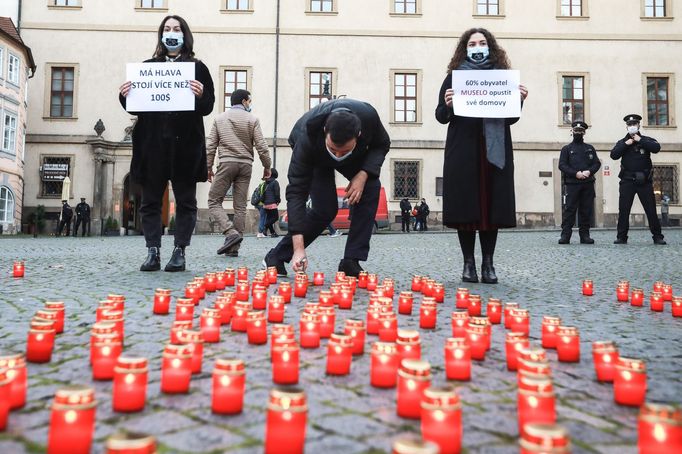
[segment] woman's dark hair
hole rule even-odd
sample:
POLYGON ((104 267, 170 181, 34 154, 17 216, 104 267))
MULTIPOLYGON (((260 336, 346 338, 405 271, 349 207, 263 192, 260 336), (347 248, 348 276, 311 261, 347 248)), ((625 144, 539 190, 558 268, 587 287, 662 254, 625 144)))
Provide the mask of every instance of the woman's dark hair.
POLYGON ((484 28, 473 28, 464 32, 460 38, 452 58, 448 66, 448 72, 457 69, 467 57, 467 48, 468 42, 473 34, 480 33, 485 36, 489 49, 489 55, 488 59, 495 69, 510 69, 511 65, 506 53, 498 44, 493 34, 484 28))
POLYGON ((180 23, 180 27, 184 37, 183 40, 183 45, 180 51, 180 60, 190 60, 194 59, 193 44, 193 36, 188 24, 182 17, 175 15, 167 15, 162 21, 158 29, 157 46, 153 58, 164 58, 168 55, 168 51, 162 42, 162 37, 164 30, 164 26, 169 19, 175 19, 180 23))
POLYGON ((361 130, 361 121, 357 115, 347 110, 343 110, 339 111, 332 111, 327 118, 324 128, 325 132, 330 134, 330 137, 333 143, 338 144, 344 144, 350 140, 359 137, 361 130))

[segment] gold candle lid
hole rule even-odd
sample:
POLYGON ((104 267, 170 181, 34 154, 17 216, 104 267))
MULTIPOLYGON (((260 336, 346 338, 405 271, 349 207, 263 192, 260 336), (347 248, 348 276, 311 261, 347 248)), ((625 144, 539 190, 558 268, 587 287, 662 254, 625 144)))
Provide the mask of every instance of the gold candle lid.
POLYGON ((426 378, 430 378, 431 374, 431 366, 427 361, 414 359, 403 359, 400 365, 399 372, 400 372, 413 378, 418 377, 426 378))
POLYGON ((215 374, 238 375, 245 375, 245 365, 243 360, 239 359, 219 359, 221 358, 215 360, 214 372, 215 374))
POLYGON ((560 325, 561 323, 561 319, 560 317, 552 316, 543 316, 542 323, 544 325, 560 325))
POLYGON ((592 348, 593 352, 597 352, 598 353, 603 352, 607 352, 618 351, 615 342, 611 341, 594 341, 592 344, 592 348))
POLYGON ((644 360, 624 357, 619 357, 616 367, 622 369, 628 370, 633 372, 644 373, 646 370, 646 365, 644 360))
POLYGON ((650 403, 646 402, 640 408, 639 419, 645 421, 652 423, 662 423, 677 426, 682 426, 682 408, 673 405, 654 403, 650 403))
POLYGON ((94 408, 97 403, 95 399, 95 392, 93 388, 83 385, 72 385, 58 389, 55 393, 53 407, 55 409, 87 409, 94 408))
POLYGON ((345 322, 345 326, 346 328, 355 329, 364 329, 365 325, 363 320, 351 319, 346 319, 345 322))
POLYGON ((268 410, 278 411, 307 412, 307 404, 305 392, 301 389, 296 387, 279 387, 271 389, 269 397, 268 410))
POLYGON ((106 448, 111 451, 122 451, 126 452, 130 450, 140 450, 145 449, 145 454, 156 454, 156 441, 154 437, 146 434, 131 432, 117 432, 106 439, 106 448))
POLYGON ((421 403, 421 408, 429 410, 448 410, 452 411, 460 408, 460 399, 454 386, 450 385, 442 385, 444 386, 428 387, 424 392, 421 403))
POLYGON ((568 454, 570 451, 570 443, 568 433, 564 427, 554 424, 528 423, 523 426, 521 437, 521 446, 527 449, 542 448, 543 452, 550 452, 553 454, 568 454))
POLYGON ((397 355, 397 347, 395 343, 385 342, 374 342, 372 345, 372 352, 378 354, 397 355))
POLYGON ((332 333, 329 340, 328 344, 331 345, 343 347, 348 348, 353 348, 353 339, 351 336, 343 334, 332 333))
POLYGON ((577 327, 571 326, 559 326, 557 330, 557 335, 560 336, 579 336, 579 331, 577 327))
POLYGON ((393 450, 393 454, 438 454, 440 451, 438 445, 432 442, 413 437, 405 437, 394 441, 392 448, 393 450))

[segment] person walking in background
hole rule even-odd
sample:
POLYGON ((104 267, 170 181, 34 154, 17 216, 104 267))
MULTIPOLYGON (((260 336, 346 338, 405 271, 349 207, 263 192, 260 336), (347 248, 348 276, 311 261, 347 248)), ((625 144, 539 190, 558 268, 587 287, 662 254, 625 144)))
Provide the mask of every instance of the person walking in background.
POLYGON ((669 225, 669 209, 670 197, 666 194, 664 193, 661 198, 661 210, 662 226, 668 227, 669 225))
POLYGON ((401 217, 402 224, 401 229, 402 232, 410 232, 410 221, 412 206, 408 199, 406 198, 401 199, 400 203, 401 217))
POLYGON ((221 232, 225 237, 222 244, 217 250, 218 255, 224 254, 231 257, 237 257, 246 222, 246 210, 254 157, 254 148, 256 149, 264 169, 262 178, 266 179, 270 177, 271 158, 268 146, 261 129, 259 119, 251 113, 252 98, 248 90, 238 89, 230 95, 231 108, 216 117, 207 138, 207 156, 208 180, 212 182, 208 197, 209 216, 217 223, 221 232), (234 221, 230 221, 223 207, 224 199, 231 186, 233 190, 234 221), (217 153, 218 166, 215 175, 212 170, 217 153))
POLYGON ((59 223, 58 225, 57 236, 61 236, 64 227, 66 227, 66 236, 70 236, 71 228, 71 223, 73 215, 73 211, 69 204, 67 200, 63 200, 59 223))
POLYGON ((430 213, 430 208, 423 197, 420 204, 418 208, 419 224, 419 231, 428 231, 427 221, 428 223, 428 217, 430 213))
POLYGON ((270 237, 279 237, 274 228, 274 224, 279 220, 279 215, 278 206, 281 201, 280 194, 280 188, 278 180, 277 182, 278 174, 276 169, 272 168, 270 171, 270 177, 266 180, 264 189, 262 202, 265 215, 265 220, 263 233, 266 234, 269 229, 270 233, 270 237))
MULTIPOLYGON (((479 234, 483 260, 481 270, 483 282, 492 284, 498 281, 493 264, 498 229, 516 227, 513 153, 510 126, 517 122, 518 118, 476 118, 456 116, 453 111, 452 70, 476 70, 509 69, 511 66, 506 53, 498 44, 492 33, 482 28, 471 28, 461 36, 447 69, 447 75, 440 90, 435 115, 440 124, 448 124, 443 171, 443 222, 446 227, 457 229, 464 262, 462 280, 466 282, 478 282, 474 255, 476 230, 479 234)), ((527 97, 528 91, 522 84, 519 88, 522 102, 527 97)))
MULTIPOLYGON (((144 63, 185 62, 194 63, 196 80, 189 80, 189 86, 195 98, 195 106, 193 111, 161 112, 129 112, 138 116, 132 135, 132 157, 130 173, 133 181, 142 185, 142 197, 140 213, 148 253, 140 271, 160 271, 160 253, 162 230, 161 214, 163 197, 170 179, 176 204, 176 230, 172 255, 164 270, 170 272, 184 271, 186 267, 185 248, 189 246, 196 222, 197 211, 196 190, 197 182, 207 181, 206 148, 203 117, 212 113, 215 99, 213 82, 209 71, 205 64, 195 58, 193 48, 193 36, 186 21, 178 15, 165 16, 158 29, 156 48, 152 58, 144 63)), ((126 98, 131 89, 131 82, 127 81, 120 88, 119 101, 126 109, 126 98)))
POLYGON ((90 216, 91 208, 86 202, 86 198, 80 198, 81 202, 77 205, 75 210, 76 214, 76 218, 74 230, 74 237, 76 237, 78 232, 79 227, 82 222, 82 235, 80 236, 85 236, 87 228, 88 235, 90 235, 90 216))

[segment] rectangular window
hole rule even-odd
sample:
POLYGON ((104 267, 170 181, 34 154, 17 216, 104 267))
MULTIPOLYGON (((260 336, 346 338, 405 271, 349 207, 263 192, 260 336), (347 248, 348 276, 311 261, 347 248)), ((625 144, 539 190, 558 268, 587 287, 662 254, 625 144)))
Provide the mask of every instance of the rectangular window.
POLYGON ((18 86, 20 81, 19 79, 20 69, 20 59, 14 55, 10 54, 8 60, 8 81, 18 86))
POLYGON ((394 0, 394 13, 401 14, 417 14, 417 0, 394 0))
POLYGON ((17 153, 16 152, 16 139, 17 121, 17 117, 8 113, 4 113, 3 130, 3 134, 2 147, 3 151, 13 154, 17 153))
POLYGON ((582 16, 582 0, 561 0, 561 16, 567 16, 578 17, 582 16))
POLYGON ((394 122, 417 122, 417 73, 394 73, 394 122))
POLYGON ((666 17, 666 0, 644 0, 644 17, 666 17))
POLYGON ((230 97, 235 90, 240 89, 248 90, 248 71, 245 69, 224 69, 224 109, 225 111, 231 107, 230 97))
POLYGON ((41 197, 61 198, 63 180, 66 176, 70 176, 71 165, 71 161, 70 157, 43 157, 43 161, 41 167, 41 197))
POLYGON ((562 93, 562 102, 563 124, 569 125, 574 121, 580 120, 585 121, 585 108, 584 85, 584 76, 563 76, 562 93))
POLYGON ((0 49, 0 80, 4 78, 4 50, 1 46, 0 49))
POLYGON ((393 161, 393 199, 400 199, 405 198, 412 199, 419 199, 420 161, 393 161))
POLYGON ((669 125, 669 98, 668 94, 669 86, 669 78, 665 77, 647 77, 647 121, 648 125, 663 126, 669 125))
POLYGON ((165 0, 140 0, 140 7, 143 8, 156 9, 160 9, 165 8, 164 1, 165 0))
POLYGON ((308 79, 308 109, 311 109, 324 101, 332 99, 333 88, 332 84, 333 80, 333 73, 330 71, 310 71, 308 79))
POLYGON ((54 118, 66 118, 73 117, 74 91, 74 67, 53 67, 51 74, 50 116, 54 118))
POLYGON ((656 199, 656 203, 660 203, 663 195, 665 194, 669 196, 671 204, 679 204, 679 195, 678 190, 679 186, 678 167, 677 165, 654 165, 653 170, 653 182, 654 192, 656 199))
POLYGON ((57 6, 80 6, 80 0, 53 0, 52 5, 57 6))
POLYGON ((333 0, 310 0, 310 12, 333 12, 333 0))
POLYGON ((443 196, 443 177, 436 177, 436 179, 435 184, 436 182, 435 195, 438 196, 443 196))
POLYGON ((499 8, 499 0, 477 0, 477 15, 500 15, 499 8))
POLYGON ((226 7, 227 10, 240 11, 238 10, 247 11, 249 10, 249 0, 227 0, 226 7))

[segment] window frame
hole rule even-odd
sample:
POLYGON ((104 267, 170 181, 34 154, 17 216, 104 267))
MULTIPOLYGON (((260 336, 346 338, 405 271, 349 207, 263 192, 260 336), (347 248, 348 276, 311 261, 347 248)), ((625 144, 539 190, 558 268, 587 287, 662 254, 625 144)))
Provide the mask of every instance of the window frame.
MULTIPOLYGON (((569 124, 564 123, 563 104, 564 100, 563 95, 563 81, 564 77, 583 77, 583 106, 584 112, 582 120, 590 125, 590 73, 584 72, 557 72, 558 110, 558 127, 563 128, 571 128, 570 122, 569 124)), ((572 121, 577 121, 574 117, 572 121)))
POLYGON ((231 104, 227 98, 227 95, 225 87, 226 81, 226 77, 225 73, 228 71, 241 71, 246 72, 246 90, 251 92, 252 82, 252 67, 248 66, 233 66, 230 65, 226 66, 220 66, 219 71, 220 71, 219 75, 221 95, 220 100, 220 112, 224 112, 231 107, 231 104))
POLYGON ((16 202, 16 198, 10 186, 6 185, 0 185, 0 204, 4 204, 4 219, 0 216, 0 223, 7 224, 13 224, 15 220, 16 202), (1 196, 4 188, 5 193, 9 195, 6 199, 1 196), (11 219, 7 219, 9 213, 11 219), (12 202, 10 206, 8 202, 12 202))
POLYGON ((498 12, 497 14, 481 14, 478 12, 479 0, 473 0, 473 12, 472 16, 475 18, 505 18, 504 7, 505 0, 497 0, 498 12))
POLYGON ((48 5, 47 5, 49 9, 82 9, 82 0, 63 0, 67 3, 72 2, 73 4, 60 5, 56 5, 58 0, 48 0, 48 5))
MULTIPOLYGON (((45 181, 42 180, 42 168, 47 159, 69 159, 68 165, 69 165, 67 176, 71 177, 74 173, 75 160, 75 155, 71 154, 66 154, 62 155, 58 154, 41 154, 39 158, 39 167, 40 171, 39 178, 40 183, 39 190, 37 197, 39 199, 57 199, 61 200, 61 189, 55 194, 45 194, 45 181)), ((73 196, 73 185, 71 185, 69 192, 69 201, 73 196)), ((62 185, 63 181, 61 181, 62 185)))
POLYGON ((306 14, 311 15, 338 15, 338 0, 306 0, 306 14), (319 2, 331 1, 332 5, 331 11, 321 11, 313 10, 312 7, 313 1, 321 1, 319 2))
POLYGON ((18 128, 18 114, 4 110, 2 113, 2 122, 1 127, 2 129, 0 137, 0 150, 3 152, 16 157, 17 155, 17 134, 18 128), (14 126, 9 125, 10 134, 12 134, 9 138, 9 145, 5 146, 7 127, 7 120, 9 118, 11 123, 12 118, 14 121, 14 126))
POLYGON ((415 13, 405 12, 401 12, 397 10, 396 6, 396 2, 400 1, 405 4, 408 2, 413 1, 411 0, 389 0, 389 6, 390 16, 397 17, 418 17, 422 15, 421 4, 421 0, 414 0, 415 6, 415 13))
POLYGON ((21 83, 20 69, 21 71, 21 58, 17 56, 10 52, 9 51, 7 60, 8 64, 7 65, 7 81, 12 84, 19 87, 21 83), (16 68, 14 68, 14 71, 10 71, 12 66, 13 59, 16 63, 16 68), (16 80, 13 80, 13 74, 16 80))
MULTIPOLYGON (((673 192, 670 196, 670 205, 681 205, 680 196, 680 167, 679 163, 669 162, 655 162, 653 166, 653 184, 657 183, 656 174, 656 169, 662 167, 671 167, 673 170, 673 180, 672 182, 673 192)), ((654 193, 655 199, 658 206, 662 202, 660 201, 661 195, 657 195, 655 190, 654 193)))
POLYGON ((423 124, 422 111, 422 99, 423 74, 422 70, 416 69, 391 69, 389 73, 389 93, 390 111, 389 124, 393 126, 420 126, 423 124), (396 112, 395 107, 396 98, 395 93, 395 79, 397 75, 416 75, 416 95, 415 100, 416 106, 416 121, 397 121, 395 116, 396 112))
MULTIPOLYGON (((640 20, 659 21, 672 20, 675 18, 670 14, 673 10, 672 5, 672 0, 663 0, 664 14, 663 16, 646 16, 646 0, 640 0, 641 7, 640 12, 640 20)), ((654 3, 654 14, 656 7, 654 3)), ((657 0, 651 0, 655 2, 657 0)))
POLYGON ((338 68, 307 67, 304 72, 304 112, 307 112, 314 107, 310 107, 311 92, 310 73, 331 73, 330 94, 333 100, 337 92, 338 68))
POLYGON ((136 4, 135 9, 136 11, 147 12, 153 12, 168 11, 168 0, 151 0, 152 2, 157 1, 161 1, 161 6, 143 6, 143 0, 136 0, 136 4))
POLYGON ((55 121, 73 121, 78 120, 78 105, 79 71, 79 63, 45 63, 45 82, 44 95, 43 118, 44 120, 55 121), (55 117, 51 116, 52 72, 54 68, 72 68, 74 72, 73 101, 72 116, 68 117, 55 117))
POLYGON ((235 14, 254 13, 254 0, 236 0, 238 4, 242 2, 246 2, 248 8, 244 9, 237 9, 229 8, 229 0, 221 0, 221 13, 235 14))
MULTIPOLYGON (((580 15, 564 15, 562 11, 562 2, 565 0, 557 0, 557 11, 556 18, 560 20, 585 20, 589 19, 588 0, 567 0, 570 2, 576 1, 580 1, 580 15)), ((570 3, 569 6, 571 8, 574 6, 570 3)))
POLYGON ((0 47, 0 80, 4 80, 5 76, 4 65, 4 61, 5 47, 1 46, 0 47))
POLYGON ((675 73, 643 73, 642 76, 643 102, 643 125, 649 129, 676 129, 675 100, 675 73), (649 78, 668 78, 668 125, 653 125, 649 124, 648 113, 648 95, 647 82, 649 78))
POLYGON ((390 162, 391 194, 390 192, 391 201, 399 201, 406 196, 402 195, 397 195, 396 192, 397 187, 396 182, 396 164, 406 162, 417 163, 417 179, 416 190, 417 192, 416 197, 406 197, 410 200, 420 200, 423 196, 423 189, 422 191, 424 163, 422 159, 391 158, 390 162))

